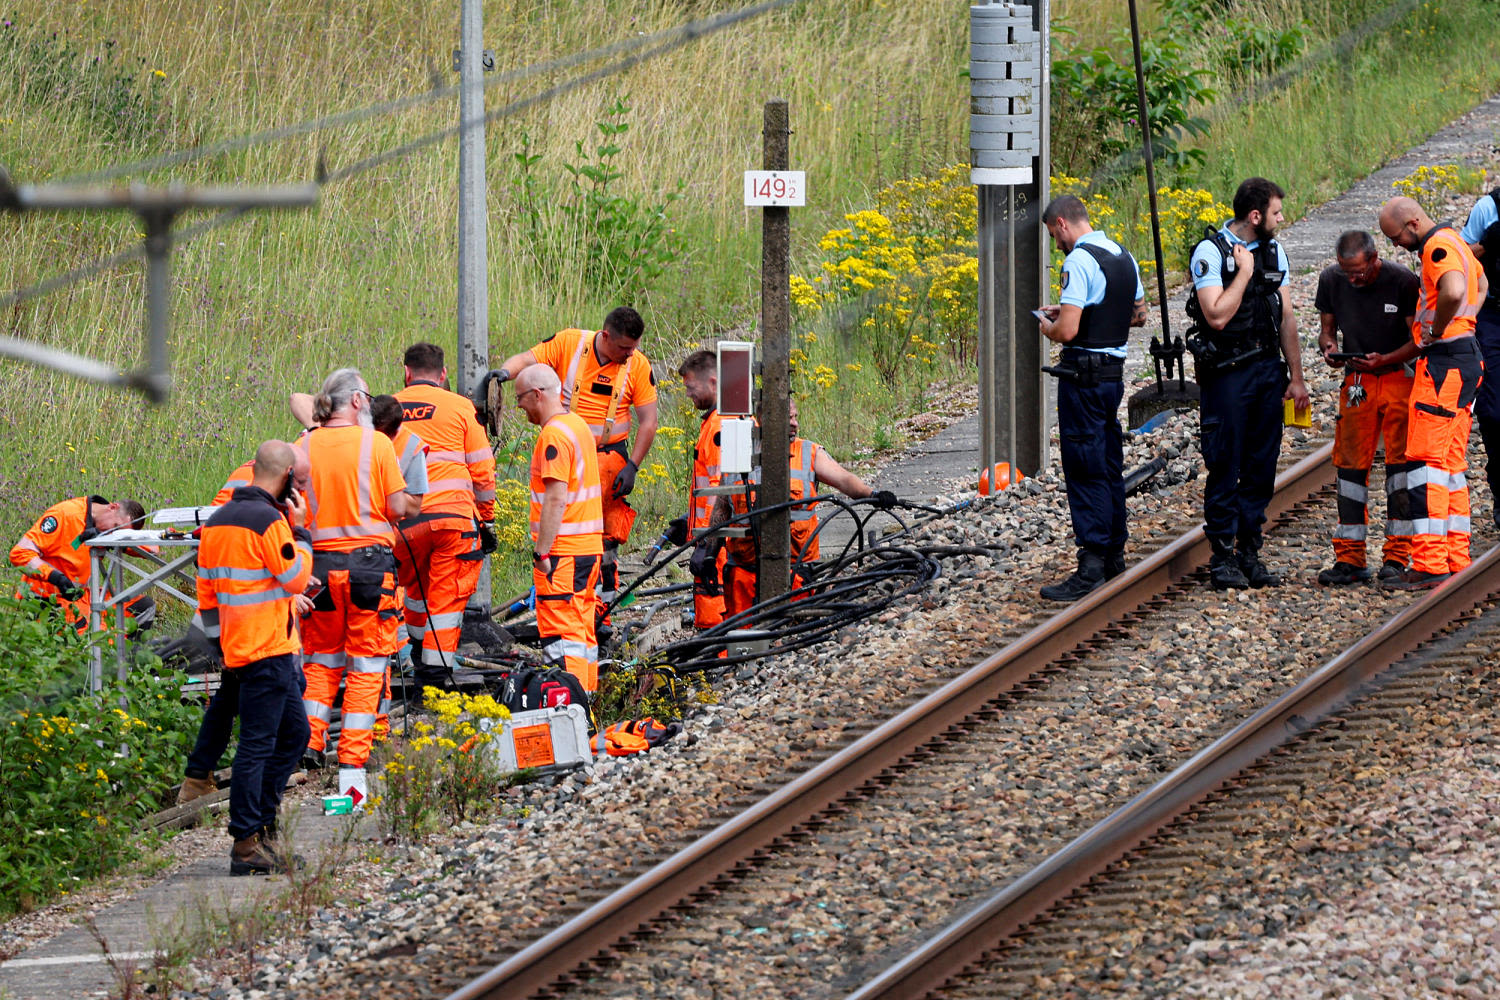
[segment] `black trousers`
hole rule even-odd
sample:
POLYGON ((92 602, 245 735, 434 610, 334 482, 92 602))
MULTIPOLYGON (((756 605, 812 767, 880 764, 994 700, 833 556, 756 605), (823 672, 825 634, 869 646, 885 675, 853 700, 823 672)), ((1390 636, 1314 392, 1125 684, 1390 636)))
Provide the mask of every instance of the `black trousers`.
POLYGON ((240 734, 231 787, 228 832, 237 840, 245 839, 274 824, 286 782, 296 768, 309 741, 310 729, 302 698, 306 679, 290 653, 254 661, 228 671, 238 675, 240 734))
POLYGON ((1283 395, 1290 381, 1280 357, 1267 357, 1234 370, 1200 378, 1200 447, 1207 473, 1204 500, 1205 531, 1211 539, 1236 540, 1258 547, 1268 502, 1273 493, 1284 422, 1283 395))

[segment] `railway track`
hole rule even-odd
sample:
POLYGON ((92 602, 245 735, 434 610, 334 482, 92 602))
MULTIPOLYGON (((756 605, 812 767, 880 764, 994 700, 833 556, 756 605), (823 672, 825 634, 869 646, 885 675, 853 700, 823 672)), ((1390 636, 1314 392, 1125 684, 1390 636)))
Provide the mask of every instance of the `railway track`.
MULTIPOLYGON (((1005 884, 1133 794, 1190 757, 1204 732, 1226 730, 1253 713, 1266 696, 1285 687, 1284 674, 1319 661, 1299 650, 1249 677, 1238 645, 1248 594, 1232 601, 1199 585, 1180 585, 1206 561, 1207 543, 1198 529, 1161 549, 1108 586, 1025 635, 704 837, 451 994, 456 998, 534 995, 640 995, 655 980, 665 996, 728 995, 738 988, 702 966, 729 969, 734 984, 798 996, 833 995, 859 985, 995 887, 1005 884), (1140 671, 1161 634, 1203 626, 1221 625, 1228 649, 1203 651, 1230 667, 1216 688, 1192 692, 1198 661, 1140 671), (900 829, 930 831, 959 814, 971 828, 996 832, 993 848, 973 863, 954 858, 954 831, 935 836, 945 876, 930 878, 915 844, 891 836, 900 829), (862 864, 875 874, 881 856, 909 859, 898 881, 912 907, 860 906, 859 898, 881 898, 888 873, 838 896, 823 876, 862 864), (1065 743, 1077 749, 1099 741, 1101 759, 1068 761, 1048 748, 1058 727, 1074 727, 1065 743), (1126 726, 1120 745, 1106 752, 1100 730, 1122 712, 1143 724, 1126 726), (977 814, 970 800, 978 788, 1000 815, 977 814), (1049 788, 1043 772, 1074 775, 1092 790, 1062 781, 1049 788), (1161 725, 1166 697, 1185 725, 1161 725), (843 908, 859 917, 855 921, 811 919, 843 908), (770 932, 777 925, 803 928, 782 936, 770 932), (1038 765, 1037 774, 1021 774, 1017 764, 1038 765), (881 831, 873 842, 860 831, 881 831)), ((1332 482, 1325 448, 1290 466, 1280 478, 1272 511, 1289 543, 1323 552, 1327 544, 1321 519, 1299 516, 1332 482)), ((1294 599, 1271 611, 1273 623, 1295 633, 1294 599)), ((1365 631, 1356 620, 1347 631, 1351 642, 1365 631)), ((1388 609, 1412 598, 1379 598, 1388 609)))

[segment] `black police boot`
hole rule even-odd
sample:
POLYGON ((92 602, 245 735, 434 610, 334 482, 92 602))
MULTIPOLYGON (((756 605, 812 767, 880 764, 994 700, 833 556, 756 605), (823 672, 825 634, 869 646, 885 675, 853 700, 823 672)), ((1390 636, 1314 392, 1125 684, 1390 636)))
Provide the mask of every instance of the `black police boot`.
POLYGON ((1040 588, 1040 595, 1045 599, 1062 602, 1073 602, 1086 595, 1104 583, 1106 578, 1106 561, 1104 557, 1096 553, 1081 549, 1078 556, 1078 570, 1063 581, 1040 588))
POLYGON ((1210 538, 1212 553, 1209 565, 1210 582, 1215 590, 1246 589, 1250 584, 1236 557, 1232 543, 1228 539, 1210 538))
POLYGON ((1126 567, 1125 559, 1122 552, 1115 552, 1108 555, 1105 560, 1105 580, 1112 579, 1125 571, 1126 567))
POLYGON ((1321 586, 1338 586, 1365 582, 1371 579, 1373 574, 1368 568, 1355 566, 1349 563, 1341 561, 1336 561, 1331 568, 1321 571, 1316 579, 1321 586))
POLYGON ((1255 589, 1278 586, 1281 584, 1281 579, 1272 573, 1259 558, 1260 540, 1251 541, 1241 540, 1237 557, 1239 565, 1250 586, 1255 589))

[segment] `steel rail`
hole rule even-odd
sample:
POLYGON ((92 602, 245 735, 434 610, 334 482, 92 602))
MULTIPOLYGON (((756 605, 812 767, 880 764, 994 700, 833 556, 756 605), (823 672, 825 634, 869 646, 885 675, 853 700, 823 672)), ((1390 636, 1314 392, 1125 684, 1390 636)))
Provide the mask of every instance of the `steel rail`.
MULTIPOLYGON (((1210 548, 1201 524, 1078 602, 1065 609, 731 819, 450 994, 446 1000, 490 1000, 531 996, 634 932, 638 928, 732 869, 735 865, 811 819, 971 714, 974 707, 999 698, 1094 634, 1163 591, 1206 561, 1210 548)), ((1278 517, 1334 482, 1330 443, 1279 474, 1267 517, 1278 517)))
POLYGON ((1292 740, 1356 698, 1360 688, 1374 676, 1385 671, 1478 604, 1500 593, 1500 549, 1497 545, 1468 568, 1405 609, 1234 728, 1013 883, 993 895, 845 998, 849 1000, 926 997, 1063 899, 1277 747, 1292 740))

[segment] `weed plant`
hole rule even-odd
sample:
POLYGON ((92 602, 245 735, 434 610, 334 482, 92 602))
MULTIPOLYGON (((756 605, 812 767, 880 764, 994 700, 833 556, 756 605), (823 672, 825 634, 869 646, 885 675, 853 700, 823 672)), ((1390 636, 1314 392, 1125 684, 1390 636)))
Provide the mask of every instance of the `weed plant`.
POLYGON ((87 691, 88 643, 38 601, 0 600, 0 654, 7 666, 0 674, 0 872, 0 914, 28 910, 137 856, 145 841, 135 822, 163 807, 162 795, 178 779, 201 713, 197 707, 184 705, 179 691, 185 675, 163 669, 157 659, 142 653, 125 682, 111 682, 99 696, 87 691))

